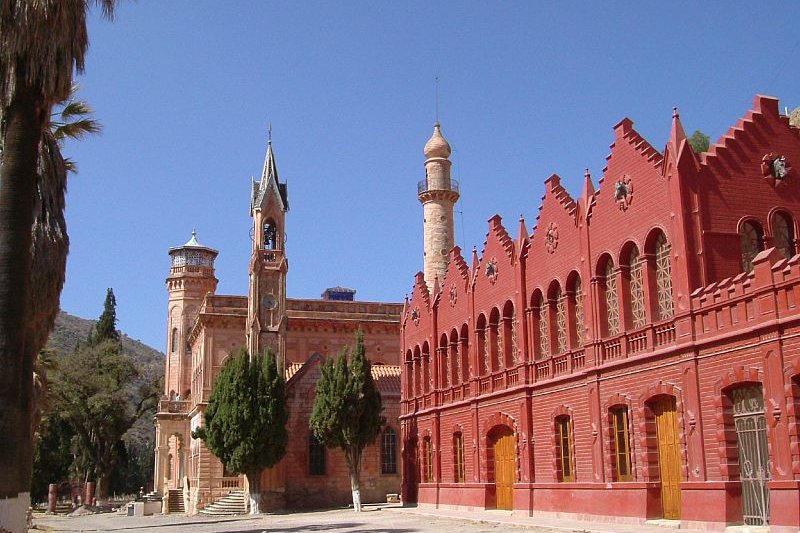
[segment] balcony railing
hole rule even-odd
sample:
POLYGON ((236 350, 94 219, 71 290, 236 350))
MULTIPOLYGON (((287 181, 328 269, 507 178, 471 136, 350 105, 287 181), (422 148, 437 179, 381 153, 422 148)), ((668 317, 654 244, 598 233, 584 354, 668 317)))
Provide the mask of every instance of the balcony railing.
POLYGON ((450 183, 449 187, 437 187, 429 186, 428 181, 430 181, 426 178, 418 182, 418 194, 422 194, 426 192, 440 190, 449 191, 459 193, 459 182, 453 179, 449 179, 450 183))
POLYGON ((158 412, 161 413, 188 414, 191 401, 181 400, 160 400, 158 406, 158 412))

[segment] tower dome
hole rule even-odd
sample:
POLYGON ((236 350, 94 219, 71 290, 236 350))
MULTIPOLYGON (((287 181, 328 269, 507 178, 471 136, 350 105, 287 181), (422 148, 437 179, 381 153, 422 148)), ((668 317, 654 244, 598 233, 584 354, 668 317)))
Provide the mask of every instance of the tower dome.
POLYGON ((424 148, 424 154, 428 159, 435 158, 448 158, 451 153, 451 148, 446 139, 442 136, 440 124, 437 120, 434 125, 434 130, 432 136, 427 142, 424 148))

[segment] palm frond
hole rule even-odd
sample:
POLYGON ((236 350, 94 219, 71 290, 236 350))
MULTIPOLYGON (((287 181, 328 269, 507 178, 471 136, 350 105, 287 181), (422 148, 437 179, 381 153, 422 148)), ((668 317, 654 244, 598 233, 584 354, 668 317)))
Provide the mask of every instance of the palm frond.
POLYGON ((69 100, 59 112, 55 113, 55 115, 59 115, 61 119, 65 122, 74 117, 84 116, 93 114, 95 112, 85 100, 69 100))
POLYGON ((85 118, 77 121, 66 123, 53 123, 53 134, 57 141, 61 141, 68 138, 80 140, 88 134, 95 134, 102 131, 102 125, 94 119, 89 118, 85 118))

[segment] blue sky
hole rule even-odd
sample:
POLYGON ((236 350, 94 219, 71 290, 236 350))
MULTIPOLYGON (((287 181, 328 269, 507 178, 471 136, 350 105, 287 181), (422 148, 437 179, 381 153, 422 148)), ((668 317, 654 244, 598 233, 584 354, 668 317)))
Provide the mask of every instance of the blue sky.
POLYGON ((196 226, 200 242, 221 251, 216 263, 220 294, 246 294, 250 242, 249 180, 261 171, 270 121, 280 177, 289 183, 290 210, 287 223, 288 291, 292 297, 316 298, 328 286, 343 285, 357 289, 359 300, 400 301, 411 290, 414 273, 422 269, 422 210, 416 196, 416 182, 424 177, 422 149, 435 121, 435 77, 439 78, 439 120, 453 148, 453 177, 461 182, 462 197, 456 213, 456 241, 467 253, 486 239, 487 219, 498 212, 514 236, 522 213, 530 229, 535 222, 546 178, 556 172, 572 195, 579 195, 585 167, 598 183, 612 139, 612 126, 627 115, 658 150, 666 144, 673 105, 678 105, 686 131, 703 130, 715 140, 749 109, 756 92, 776 96, 790 109, 800 105, 798 2, 560 2, 542 5, 536 2, 233 2, 141 0, 121 3, 111 24, 94 13, 89 27, 91 46, 85 75, 79 77, 81 96, 91 103, 104 127, 103 135, 68 144, 63 152, 78 163, 79 173, 70 179, 67 212, 71 245, 62 309, 88 319, 99 316, 107 286, 115 288, 120 329, 162 350, 166 341, 167 248, 185 243, 196 226))

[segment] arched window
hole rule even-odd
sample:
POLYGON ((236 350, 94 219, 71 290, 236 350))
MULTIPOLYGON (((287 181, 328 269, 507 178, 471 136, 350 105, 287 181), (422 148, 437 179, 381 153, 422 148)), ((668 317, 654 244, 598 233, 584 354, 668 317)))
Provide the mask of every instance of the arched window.
POLYGON ((740 234, 741 253, 742 267, 744 272, 751 272, 753 268, 752 260, 764 249, 763 231, 760 225, 754 221, 746 221, 741 225, 740 234))
POLYGON ((396 433, 391 427, 387 426, 383 433, 381 443, 381 474, 397 474, 397 437, 396 433))
POLYGON ((421 465, 422 469, 422 477, 421 475, 422 482, 427 483, 433 482, 432 444, 430 435, 423 438, 422 463, 421 465))
POLYGON ((787 214, 780 212, 775 212, 772 217, 772 231, 775 246, 785 258, 790 258, 795 255, 795 245, 794 224, 792 219, 787 214))
POLYGON ((655 268, 657 293, 658 313, 659 320, 665 320, 671 318, 674 313, 674 309, 671 270, 671 261, 670 254, 671 248, 664 234, 660 232, 655 243, 655 268))
POLYGON ((495 371, 502 370, 503 366, 502 356, 503 352, 503 339, 499 332, 500 314, 498 308, 493 308, 490 314, 489 323, 489 343, 490 355, 491 371, 495 371))
POLYGON ((263 225, 263 240, 262 244, 264 249, 277 249, 277 235, 275 223, 271 219, 266 221, 263 225))
POLYGON ((309 475, 316 476, 326 475, 326 449, 324 445, 316 436, 313 432, 310 432, 308 441, 309 443, 308 453, 309 461, 309 475))
POLYGON ((485 375, 489 372, 488 349, 488 329, 485 315, 481 314, 478 318, 476 325, 478 358, 479 370, 481 375, 485 375))
POLYGON ((421 371, 422 361, 420 347, 416 345, 414 352, 414 396, 422 396, 422 369, 421 371))
POLYGON ((556 443, 556 457, 557 479, 562 482, 571 481, 575 481, 575 474, 573 469, 574 459, 572 428, 571 420, 569 416, 560 416, 555 419, 556 443))
POLYGON ((571 309, 572 311, 571 322, 573 326, 572 331, 573 338, 572 343, 577 348, 582 348, 584 342, 585 332, 582 285, 580 276, 575 275, 572 286, 572 304, 571 309))
POLYGON ((453 454, 454 476, 454 482, 459 483, 465 483, 464 448, 463 433, 459 431, 453 434, 453 454))
POLYGON ((538 354, 539 358, 544 358, 550 355, 549 321, 548 306, 540 293, 535 305, 534 313, 538 313, 538 323, 539 347, 538 354))
POLYGON ((423 371, 424 375, 423 380, 423 392, 427 394, 431 391, 432 387, 432 376, 430 360, 430 353, 429 346, 427 341, 424 341, 422 349, 422 355, 423 371))
POLYGON ((504 304, 503 311, 502 326, 501 330, 503 352, 502 357, 504 366, 509 367, 516 365, 518 362, 518 351, 516 325, 516 318, 515 309, 513 303, 509 300, 504 304))
POLYGON ((610 409, 611 426, 614 457, 613 455, 614 477, 615 481, 632 481, 630 440, 628 410, 626 406, 618 406, 610 409))
POLYGON ((620 332, 619 310, 617 290, 616 275, 613 262, 609 257, 603 269, 603 279, 605 291, 606 323, 606 333, 609 335, 616 335, 620 332))
POLYGON ((414 396, 414 385, 413 380, 414 374, 413 359, 413 355, 410 349, 406 352, 405 365, 405 378, 406 396, 410 398, 414 396))
POLYGON ((174 354, 178 351, 179 341, 179 337, 178 328, 173 328, 171 334, 171 350, 174 354))
POLYGON ((467 324, 463 324, 461 330, 460 338, 461 348, 461 367, 462 381, 467 382, 470 377, 469 346, 469 333, 467 324))
POLYGON ((638 248, 634 244, 630 250, 628 257, 629 293, 628 295, 631 315, 631 326, 635 329, 643 327, 646 323, 646 317, 644 295, 644 290, 643 267, 638 248))
POLYGON ((461 373, 460 368, 461 360, 459 352, 459 339, 457 329, 452 329, 450 333, 449 346, 450 353, 449 355, 451 379, 454 386, 459 384, 461 380, 461 373))
POLYGON ((566 305, 566 300, 559 284, 557 285, 553 297, 555 302, 556 318, 556 353, 563 353, 567 351, 567 328, 566 305))
POLYGON ((450 379, 450 356, 448 348, 448 339, 446 334, 442 334, 440 340, 440 344, 437 350, 439 354, 440 365, 438 366, 441 370, 441 374, 439 377, 441 388, 449 388, 451 384, 450 379))

